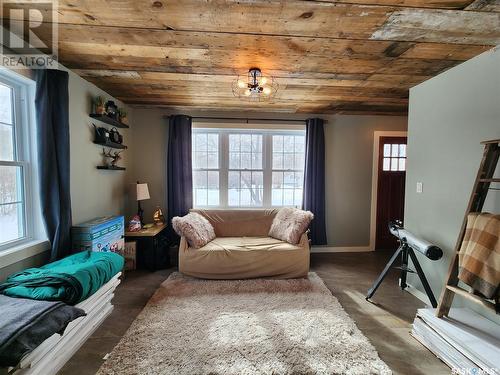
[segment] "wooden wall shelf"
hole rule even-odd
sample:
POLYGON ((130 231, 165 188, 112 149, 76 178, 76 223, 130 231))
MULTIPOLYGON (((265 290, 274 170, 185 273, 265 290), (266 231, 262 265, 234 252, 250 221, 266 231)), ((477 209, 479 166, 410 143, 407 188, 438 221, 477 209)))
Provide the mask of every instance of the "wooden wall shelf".
POLYGON ((95 141, 93 141, 94 144, 99 145, 105 147, 113 148, 118 149, 127 149, 127 146, 117 143, 110 141, 103 143, 95 141))
POLYGON ((100 114, 93 114, 93 113, 88 115, 91 117, 109 125, 119 128, 129 128, 129 126, 117 120, 106 115, 100 114))
POLYGON ((97 166, 97 169, 104 170, 118 170, 123 171, 127 169, 123 167, 121 167, 104 166, 103 166, 97 166))

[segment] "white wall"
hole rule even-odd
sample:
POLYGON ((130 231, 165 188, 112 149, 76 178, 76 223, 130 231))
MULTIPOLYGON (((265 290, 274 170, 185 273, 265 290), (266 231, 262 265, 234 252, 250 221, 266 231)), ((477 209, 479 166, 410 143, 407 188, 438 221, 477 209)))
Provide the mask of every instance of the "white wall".
MULTIPOLYGON (((421 263, 428 277, 436 297, 440 295, 475 177, 483 151, 480 141, 500 138, 500 49, 487 52, 417 86, 410 90, 408 165, 406 189, 405 224, 409 230, 442 247, 445 253, 442 261, 432 262, 422 257, 421 263), (423 182, 423 194, 416 194, 416 182, 423 182)), ((500 193, 492 190, 485 209, 500 213, 500 193)), ((413 274, 409 278, 409 283, 424 291, 418 280, 413 274)), ((458 303, 460 298, 456 297, 458 303)))
MULTIPOLYGON (((326 153, 326 200, 328 245, 334 247, 368 247, 370 238, 370 217, 373 144, 374 130, 407 130, 407 117, 380 116, 313 115, 326 120, 325 131, 326 153)), ((135 149, 130 182, 137 180, 149 183, 151 199, 143 202, 146 220, 149 220, 156 205, 166 208, 166 157, 168 126, 168 120, 164 117, 171 113, 165 109, 153 108, 133 108, 133 114, 136 125, 131 131, 135 149)), ((257 114, 233 113, 210 113, 192 112, 187 114, 194 116, 247 117, 304 119, 310 116, 265 113, 257 114)), ((135 211, 135 205, 132 201, 129 215, 135 211)))

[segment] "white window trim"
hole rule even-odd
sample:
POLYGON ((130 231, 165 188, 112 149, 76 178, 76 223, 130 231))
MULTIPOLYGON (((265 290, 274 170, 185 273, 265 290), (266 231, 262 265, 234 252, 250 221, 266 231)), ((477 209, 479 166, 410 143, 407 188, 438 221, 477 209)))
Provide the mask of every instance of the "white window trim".
POLYGON ((205 168, 193 169, 193 171, 199 170, 208 171, 219 171, 219 205, 197 205, 193 202, 194 208, 243 210, 248 209, 265 209, 283 207, 282 205, 272 205, 272 135, 305 135, 305 125, 273 124, 242 124, 226 123, 222 124, 201 122, 193 125, 192 130, 193 134, 198 132, 219 134, 219 168, 215 169, 205 168), (263 202, 262 206, 232 206, 228 205, 228 190, 229 154, 229 134, 236 134, 234 133, 250 134, 262 134, 263 138, 262 161, 263 169, 245 169, 248 171, 263 171, 263 202))
POLYGON ((22 165, 24 176, 24 197, 25 205, 24 209, 25 231, 25 237, 0 245, 0 267, 4 267, 50 249, 50 244, 45 233, 38 194, 38 184, 36 143, 35 112, 34 104, 36 84, 33 80, 1 67, 0 74, 2 81, 14 88, 15 96, 15 119, 16 144, 18 155, 18 161, 12 162, 2 162, 1 165, 22 165))

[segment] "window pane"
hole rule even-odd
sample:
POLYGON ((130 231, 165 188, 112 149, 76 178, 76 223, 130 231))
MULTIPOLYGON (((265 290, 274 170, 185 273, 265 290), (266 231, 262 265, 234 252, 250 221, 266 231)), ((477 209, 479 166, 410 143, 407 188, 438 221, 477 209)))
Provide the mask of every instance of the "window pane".
POLYGON ((0 160, 9 161, 14 161, 14 150, 13 127, 10 125, 0 124, 0 160))
POLYGON ((217 171, 208 171, 207 186, 210 189, 219 189, 219 172, 217 171))
POLYGON ((287 135, 283 137, 283 151, 293 151, 294 149, 294 136, 287 136, 287 135))
POLYGON ((195 189, 194 193, 194 197, 195 205, 198 206, 206 206, 207 204, 207 189, 195 189))
POLYGON ((272 168, 275 169, 283 169, 283 154, 279 153, 273 153, 273 164, 272 168))
POLYGON ((240 151, 240 135, 238 134, 230 134, 229 137, 229 150, 233 152, 236 151, 240 151))
POLYGON ((262 152, 262 135, 258 134, 258 135, 253 134, 255 135, 252 135, 252 152, 256 152, 258 153, 262 152))
POLYGON ((283 169, 294 169, 294 155, 296 154, 291 153, 287 153, 283 155, 283 169))
POLYGON ((252 156, 252 169, 262 169, 262 153, 253 153, 252 156))
POLYGON ((251 152, 252 150, 252 144, 251 135, 249 134, 242 134, 240 140, 240 151, 245 152, 251 152))
POLYGON ((304 153, 296 153, 295 156, 295 169, 303 169, 304 167, 305 162, 305 158, 304 153))
POLYGON ((406 157, 406 145, 404 144, 400 144, 399 147, 399 156, 402 157, 406 157))
POLYGON ((218 152, 219 146, 219 139, 218 134, 213 134, 209 133, 207 137, 208 137, 207 144, 207 150, 209 151, 213 151, 218 152))
POLYGON ((240 154, 235 152, 230 152, 229 159, 229 168, 232 169, 239 169, 240 167, 240 154))
POLYGON ((19 239, 25 236, 24 231, 24 205, 21 203, 14 204, 0 205, 0 224, 1 228, 0 233, 0 244, 19 239))
POLYGON ((391 147, 391 156, 393 157, 397 157, 399 152, 399 145, 397 144, 392 144, 391 147))
POLYGON ((241 168, 244 169, 251 169, 251 153, 247 152, 242 152, 240 157, 241 159, 241 168))
MULTIPOLYGON (((18 166, 0 166, 0 204, 13 203, 23 201, 23 184, 22 167, 18 166)), ((0 230, 1 232, 1 225, 0 230)))
POLYGON ((294 204, 294 190, 292 189, 284 189, 283 192, 283 205, 288 206, 293 206, 294 204))
POLYGON ((208 192, 207 205, 212 206, 218 206, 219 204, 219 190, 211 189, 209 189, 208 192))
POLYGON ((397 171, 398 169, 398 158, 391 158, 391 171, 397 171))
POLYGON ((407 170, 404 168, 406 168, 405 164, 406 160, 405 158, 399 158, 399 171, 403 171, 407 170))
POLYGON ((207 186, 207 172, 205 171, 194 171, 193 174, 193 184, 195 188, 206 188, 207 186))
POLYGON ((273 152, 282 152, 283 150, 283 136, 279 135, 274 135, 272 136, 273 140, 273 152))
POLYGON ((389 171, 390 169, 390 158, 384 158, 383 161, 383 171, 389 171))
POLYGON ((195 150, 198 151, 207 151, 207 134, 205 133, 195 133, 195 150))
POLYGON ((239 190, 237 189, 229 189, 228 192, 228 205, 231 206, 238 206, 239 204, 239 190))
POLYGON ((252 187, 254 188, 263 189, 263 173, 261 172, 252 172, 252 187))
POLYGON ((217 169, 219 166, 218 153, 213 152, 209 152, 207 156, 208 157, 207 162, 207 167, 210 169, 217 169))
POLYGON ((197 150, 194 155, 194 167, 197 168, 207 168, 207 152, 201 151, 203 152, 198 152, 197 150))
POLYGON ((294 175, 295 183, 295 187, 298 188, 302 188, 303 186, 303 173, 301 172, 295 172, 294 175))
POLYGON ((12 90, 10 87, 0 84, 0 122, 8 124, 13 124, 12 119, 13 121, 12 114, 12 90))
POLYGON ((283 187, 286 188, 294 188, 295 186, 294 172, 285 172, 284 175, 283 187))
POLYGON ((231 190, 231 188, 238 189, 240 186, 240 173, 236 171, 229 171, 228 174, 228 186, 231 190))
POLYGON ((383 149, 383 155, 384 157, 388 157, 390 156, 390 152, 391 146, 390 144, 384 144, 383 149))
POLYGON ((298 152, 303 153, 305 150, 305 137, 303 136, 295 136, 295 152, 298 152))
POLYGON ((272 185, 273 189, 281 189, 283 184, 283 172, 272 172, 272 185))
POLYGON ((272 205, 275 206, 280 206, 284 203, 282 203, 283 195, 283 190, 281 189, 272 189, 272 205))
POLYGON ((294 205, 300 207, 302 206, 302 202, 303 190, 301 189, 295 189, 294 194, 294 205))

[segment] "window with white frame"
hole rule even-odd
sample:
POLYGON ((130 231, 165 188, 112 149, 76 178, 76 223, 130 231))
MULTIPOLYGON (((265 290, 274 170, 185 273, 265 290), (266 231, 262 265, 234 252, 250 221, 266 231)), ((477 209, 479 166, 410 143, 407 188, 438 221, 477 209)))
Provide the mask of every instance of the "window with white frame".
POLYGON ((30 149, 30 139, 27 102, 28 92, 28 87, 26 83, 1 72, 0 77, 0 229, 0 250, 12 247, 31 239, 33 234, 33 225, 35 213, 33 209, 32 192, 32 163, 30 149))
POLYGON ((289 206, 301 207, 302 203, 305 139, 305 131, 303 127, 296 129, 263 129, 211 128, 194 127, 192 136, 193 184, 193 198, 195 207, 222 207, 227 208, 289 206))

